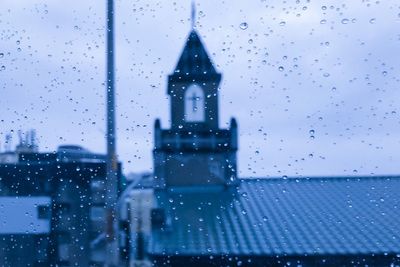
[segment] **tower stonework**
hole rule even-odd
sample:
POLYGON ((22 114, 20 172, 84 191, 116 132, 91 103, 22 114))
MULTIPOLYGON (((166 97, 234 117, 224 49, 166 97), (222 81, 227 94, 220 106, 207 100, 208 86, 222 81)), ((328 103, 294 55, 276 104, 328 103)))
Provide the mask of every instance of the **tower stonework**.
POLYGON ((234 184, 237 176, 236 153, 238 146, 237 124, 235 118, 231 119, 229 129, 220 129, 218 123, 218 94, 221 74, 216 71, 196 31, 192 30, 189 35, 182 53, 173 74, 168 76, 168 92, 171 102, 171 129, 162 129, 160 120, 156 119, 155 126, 154 169, 155 182, 158 189, 173 186, 211 185, 226 185, 234 184))

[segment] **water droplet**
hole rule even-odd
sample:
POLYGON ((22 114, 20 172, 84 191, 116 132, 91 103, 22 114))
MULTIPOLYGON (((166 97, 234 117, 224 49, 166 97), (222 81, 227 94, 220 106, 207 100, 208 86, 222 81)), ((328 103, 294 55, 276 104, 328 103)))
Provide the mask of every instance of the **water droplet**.
POLYGON ((322 19, 320 22, 320 24, 326 24, 327 20, 326 22, 326 19, 322 19))
POLYGON ((342 19, 341 22, 343 24, 348 24, 349 23, 349 19, 345 18, 346 19, 342 19))
POLYGON ((377 21, 376 20, 375 18, 371 18, 369 21, 369 23, 373 24, 377 21))
POLYGON ((0 58, 3 58, 4 57, 4 53, 0 53, 0 58))
POLYGON ((278 24, 281 26, 285 26, 286 24, 286 22, 284 21, 282 21, 278 24))
POLYGON ((245 30, 248 28, 248 23, 247 22, 243 22, 239 25, 240 29, 245 30))
POLYGON ((284 72, 284 67, 283 66, 279 66, 278 70, 282 72, 283 70, 284 72))

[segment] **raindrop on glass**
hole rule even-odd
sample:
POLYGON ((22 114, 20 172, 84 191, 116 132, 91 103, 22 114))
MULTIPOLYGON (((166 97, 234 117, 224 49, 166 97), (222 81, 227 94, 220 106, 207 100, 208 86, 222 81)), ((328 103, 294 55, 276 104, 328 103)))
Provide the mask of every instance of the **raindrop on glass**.
POLYGON ((349 23, 349 19, 345 19, 347 18, 341 20, 342 25, 343 24, 348 24, 349 23))
POLYGON ((243 22, 239 25, 240 29, 245 30, 248 28, 248 23, 247 22, 243 22))

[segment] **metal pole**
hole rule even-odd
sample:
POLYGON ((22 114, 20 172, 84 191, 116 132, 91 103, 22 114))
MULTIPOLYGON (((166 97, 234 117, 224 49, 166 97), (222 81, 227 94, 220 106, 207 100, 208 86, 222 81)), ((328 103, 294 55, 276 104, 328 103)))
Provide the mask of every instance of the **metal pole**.
POLYGON ((116 213, 117 205, 117 180, 118 164, 116 152, 115 133, 115 103, 114 80, 114 0, 107 0, 107 89, 107 138, 107 151, 106 174, 106 198, 105 202, 106 208, 106 266, 110 267, 118 266, 118 245, 117 238, 118 238, 116 213))

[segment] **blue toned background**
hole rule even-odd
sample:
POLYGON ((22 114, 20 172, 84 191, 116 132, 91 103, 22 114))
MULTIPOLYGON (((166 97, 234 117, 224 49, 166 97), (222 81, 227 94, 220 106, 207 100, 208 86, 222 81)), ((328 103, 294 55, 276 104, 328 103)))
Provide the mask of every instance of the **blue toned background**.
MULTIPOLYGON (((225 127, 232 115, 238 119, 240 134, 238 160, 240 176, 399 174, 400 146, 399 90, 400 58, 398 52, 400 45, 400 7, 398 1, 246 1, 197 1, 197 27, 217 69, 223 73, 220 103, 220 126, 225 127)), ((37 128, 40 151, 55 150, 59 144, 79 144, 95 152, 105 152, 105 85, 105 1, 24 1, 2 0, 0 15, 0 150, 4 151, 4 137, 10 130, 37 128)), ((169 119, 169 101, 166 94, 166 76, 173 71, 190 28, 190 1, 116 1, 116 51, 118 152, 126 173, 152 169, 153 123, 155 118, 160 117, 165 128, 169 119)), ((18 137, 14 133, 14 145, 18 137)))

